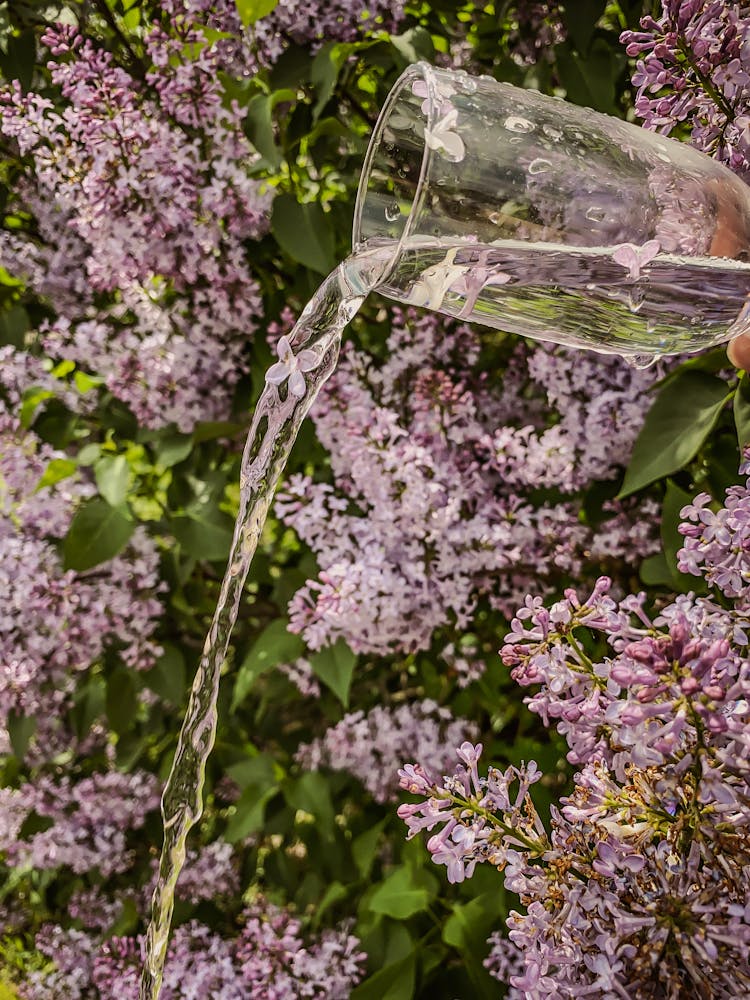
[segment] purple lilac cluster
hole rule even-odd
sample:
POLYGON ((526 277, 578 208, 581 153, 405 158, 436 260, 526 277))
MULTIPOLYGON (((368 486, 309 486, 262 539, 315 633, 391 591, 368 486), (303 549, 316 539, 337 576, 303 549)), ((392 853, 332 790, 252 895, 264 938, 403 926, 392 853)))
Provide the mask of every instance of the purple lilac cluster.
MULTIPOLYGON (((744 485, 730 487, 726 495, 724 506, 717 511, 712 509, 710 495, 703 493, 698 495, 691 504, 682 509, 681 515, 685 520, 679 530, 685 538, 684 546, 678 554, 678 567, 683 572, 701 576, 739 606, 746 609, 750 606, 750 477, 744 485)), ((746 452, 746 459, 740 474, 750 475, 750 452, 746 452)))
MULTIPOLYGON (((347 926, 325 930, 312 939, 303 937, 301 922, 288 911, 260 899, 245 911, 239 936, 226 938, 194 920, 177 928, 171 939, 161 995, 166 1000, 194 1000, 199 997, 217 1000, 345 1000, 362 977, 365 957, 347 926)), ((144 955, 143 938, 110 938, 101 944, 93 935, 48 925, 37 935, 37 948, 54 962, 54 969, 32 974, 20 995, 26 1000, 88 1000, 95 997, 105 1000, 137 1000, 144 955)))
POLYGON ((506 888, 518 895, 525 912, 512 911, 508 920, 509 942, 495 935, 487 968, 511 984, 514 997, 532 1000, 580 996, 678 998, 688 995, 712 998, 745 996, 750 988, 750 666, 750 615, 731 562, 743 537, 743 508, 750 496, 750 485, 730 488, 723 511, 709 513, 703 500, 686 508, 689 550, 682 556, 735 602, 729 609, 713 599, 682 595, 653 615, 643 594, 613 599, 609 580, 602 577, 584 599, 572 589, 548 608, 540 597, 528 597, 513 621, 500 654, 517 682, 533 689, 524 701, 567 739, 569 761, 578 766, 573 793, 552 809, 548 834, 528 790, 541 777, 534 763, 479 774, 480 745, 461 744, 455 771, 440 778, 439 765, 409 764, 399 772, 402 787, 420 798, 398 808, 412 836, 423 830, 433 833, 427 844, 435 862, 446 865, 450 882, 469 877, 478 863, 489 863, 503 871, 506 888), (695 519, 702 523, 703 535, 691 533, 695 519))
POLYGON ((628 54, 637 60, 633 83, 637 89, 635 108, 647 128, 667 134, 688 124, 691 142, 742 175, 750 171, 750 112, 747 107, 750 90, 750 18, 747 5, 719 0, 662 0, 662 14, 659 18, 648 15, 641 19, 641 31, 624 31, 621 37, 628 54))
POLYGON ((438 767, 448 766, 452 758, 449 748, 461 741, 476 737, 476 725, 464 719, 454 719, 450 711, 429 700, 394 707, 377 706, 366 714, 362 710, 347 714, 340 722, 328 729, 323 737, 299 748, 296 760, 307 770, 316 770, 322 767, 349 772, 360 780, 376 802, 386 802, 396 799, 398 785, 394 776, 406 749, 416 758, 439 761, 438 767))
POLYGON ((10 86, 0 91, 0 135, 14 144, 28 167, 18 183, 19 208, 31 212, 39 238, 21 231, 0 233, 4 265, 53 306, 57 317, 38 332, 49 354, 71 360, 104 378, 109 389, 132 408, 142 425, 156 427, 173 422, 188 431, 197 421, 225 417, 232 387, 248 365, 242 350, 262 308, 257 283, 251 273, 245 243, 266 231, 269 199, 246 171, 255 154, 245 138, 239 108, 224 103, 219 74, 223 58, 220 42, 209 43, 199 20, 184 15, 171 21, 169 35, 156 24, 144 37, 149 66, 141 82, 117 64, 111 54, 63 23, 45 33, 43 40, 50 52, 49 72, 60 97, 57 105, 47 96, 10 86))
POLYGON ((529 66, 543 60, 551 61, 554 57, 554 46, 564 40, 566 32, 559 4, 553 0, 520 0, 516 5, 515 18, 516 24, 508 40, 509 49, 513 57, 520 65, 529 66))
POLYGON ((394 34, 404 16, 404 3, 400 0, 371 0, 367 2, 360 0, 316 0, 303 6, 295 0, 279 0, 271 14, 257 22, 251 30, 252 46, 260 65, 272 65, 291 44, 312 45, 313 51, 324 43, 357 41, 364 33, 379 29, 394 34))
POLYGON ((356 42, 367 33, 378 30, 395 32, 404 17, 404 3, 385 0, 373 0, 369 2, 345 0, 316 0, 303 6, 293 0, 279 0, 272 11, 245 30, 240 23, 235 0, 161 0, 160 7, 172 19, 184 18, 204 23, 228 36, 219 40, 217 50, 222 66, 239 76, 248 76, 275 64, 290 45, 303 45, 314 51, 329 42, 356 42))
POLYGON ((124 553, 91 571, 80 573, 64 569, 54 541, 65 535, 77 505, 91 493, 91 487, 76 475, 44 485, 43 476, 52 463, 65 458, 25 428, 0 405, 0 540, 4 557, 0 569, 0 650, 4 667, 0 681, 0 730, 7 724, 8 715, 38 716, 46 737, 37 741, 48 757, 54 756, 57 741, 52 730, 55 720, 69 704, 76 677, 100 661, 106 649, 116 650, 125 665, 140 670, 151 668, 159 649, 152 638, 162 609, 159 593, 157 548, 141 528, 135 531, 124 553))
POLYGON ((127 842, 127 834, 142 827, 148 813, 158 808, 160 788, 158 779, 150 773, 137 771, 130 774, 112 771, 92 774, 73 783, 69 775, 58 778, 43 775, 19 788, 5 787, 0 790, 0 848, 9 864, 14 867, 29 866, 38 871, 67 867, 79 875, 96 869, 105 877, 127 870, 131 865, 134 854, 127 842), (24 823, 31 813, 49 822, 48 828, 27 837, 20 837, 24 823))
POLYGON ((321 572, 291 600, 291 624, 314 650, 343 637, 355 651, 377 653, 426 649, 435 631, 451 622, 465 630, 482 596, 509 614, 534 582, 564 574, 581 575, 612 560, 633 560, 656 549, 655 520, 633 514, 613 503, 597 536, 577 520, 578 505, 566 496, 540 504, 528 498, 542 486, 572 496, 595 479, 613 476, 626 462, 642 420, 645 396, 654 376, 625 369, 618 360, 580 355, 573 366, 564 351, 543 346, 517 349, 501 384, 478 371, 479 338, 475 330, 437 317, 396 310, 385 363, 380 366, 348 345, 339 369, 322 393, 313 414, 319 438, 330 451, 335 486, 303 476, 290 478, 277 500, 276 511, 314 550, 321 572))

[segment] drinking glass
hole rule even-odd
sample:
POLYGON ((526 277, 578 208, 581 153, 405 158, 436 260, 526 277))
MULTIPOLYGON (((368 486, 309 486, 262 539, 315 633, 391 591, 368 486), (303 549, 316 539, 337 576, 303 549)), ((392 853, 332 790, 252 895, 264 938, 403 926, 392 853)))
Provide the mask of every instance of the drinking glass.
POLYGON ((641 366, 664 354, 693 353, 750 330, 750 190, 728 169, 690 147, 588 109, 482 77, 416 63, 404 72, 387 98, 370 141, 357 196, 353 234, 354 252, 382 247, 391 249, 390 266, 377 289, 388 297, 528 337, 620 355, 641 366))

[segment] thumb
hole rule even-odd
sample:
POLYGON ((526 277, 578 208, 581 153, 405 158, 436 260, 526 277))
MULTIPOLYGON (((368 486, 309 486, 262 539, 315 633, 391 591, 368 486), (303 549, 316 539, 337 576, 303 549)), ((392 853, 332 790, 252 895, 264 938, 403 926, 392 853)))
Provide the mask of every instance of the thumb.
POLYGON ((727 354, 731 363, 736 367, 746 370, 750 370, 750 334, 743 334, 731 340, 727 346, 727 354))

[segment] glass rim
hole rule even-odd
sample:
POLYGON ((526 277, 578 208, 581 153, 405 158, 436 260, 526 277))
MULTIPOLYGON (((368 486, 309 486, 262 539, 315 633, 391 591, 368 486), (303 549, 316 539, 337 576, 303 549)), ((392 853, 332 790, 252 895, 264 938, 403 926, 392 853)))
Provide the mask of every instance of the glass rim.
MULTIPOLYGON (((427 89, 426 129, 432 129, 435 125, 435 118, 439 97, 434 67, 425 61, 419 61, 408 66, 394 83, 384 103, 371 134, 360 175, 355 204, 352 233, 352 247, 355 253, 364 246, 361 236, 361 226, 365 203, 368 193, 373 163, 389 119, 392 115, 400 97, 406 87, 421 79, 425 82, 427 89)), ((402 231, 397 242, 394 261, 398 259, 403 244, 411 234, 426 188, 425 181, 432 153, 427 143, 423 141, 420 168, 413 199, 402 231)))

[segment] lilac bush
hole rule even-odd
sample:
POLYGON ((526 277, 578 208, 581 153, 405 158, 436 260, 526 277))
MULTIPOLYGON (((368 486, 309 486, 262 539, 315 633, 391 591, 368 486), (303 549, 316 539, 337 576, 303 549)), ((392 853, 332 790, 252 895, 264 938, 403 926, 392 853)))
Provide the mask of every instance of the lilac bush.
MULTIPOLYGON (((609 997, 741 996, 750 988, 750 891, 748 887, 750 662, 748 654, 750 620, 742 599, 727 608, 713 598, 687 594, 651 613, 643 593, 613 600, 610 580, 602 577, 584 599, 573 590, 547 608, 540 597, 529 597, 512 622, 500 654, 517 682, 534 690, 524 698, 529 708, 566 738, 569 761, 577 767, 574 791, 551 809, 548 832, 529 791, 543 777, 534 763, 478 774, 482 745, 465 742, 458 749, 459 766, 441 779, 431 760, 401 769, 401 786, 420 800, 398 807, 411 835, 435 831, 426 844, 436 864, 446 865, 449 882, 471 877, 477 864, 488 863, 502 871, 506 889, 517 894, 524 909, 508 916, 509 942, 495 936, 487 967, 526 1000, 591 994, 609 997)), ((681 526, 689 541, 679 561, 697 573, 699 566, 724 594, 732 580, 714 569, 736 558, 736 534, 711 529, 728 521, 739 527, 750 493, 750 480, 729 490, 725 509, 709 516, 702 536, 689 521, 681 526)), ((682 510, 692 522, 704 513, 705 497, 682 510)))
MULTIPOLYGON (((748 485, 736 477, 738 443, 747 444, 750 396, 718 351, 689 363, 688 376, 728 402, 684 462, 623 499, 623 472, 643 448, 644 415, 681 371, 637 372, 615 360, 534 343, 416 310, 396 309, 373 295, 349 330, 340 366, 303 428, 262 537, 221 680, 217 744, 207 766, 204 808, 179 881, 162 997, 452 1000, 469 997, 743 996, 748 992, 747 799, 748 485), (403 786, 416 794, 396 812, 400 763, 403 786)), ((736 4, 664 4, 659 16, 635 4, 310 3, 186 0, 8 5, 0 15, 0 995, 1 1000, 127 1000, 136 997, 161 835, 159 801, 229 547, 238 502, 239 450, 267 370, 297 391, 307 358, 291 358, 284 338, 322 277, 348 252, 355 189, 374 120, 399 72, 416 58, 458 67, 626 116, 635 108, 649 126, 688 139, 744 174, 746 7, 736 4), (620 33, 636 64, 632 86, 620 33)), ((704 253, 713 243, 711 200, 696 202, 686 230, 683 201, 654 172, 654 193, 666 203, 662 244, 704 253)), ((624 273, 636 271, 644 254, 630 246, 613 247, 624 273)), ((682 435, 696 435, 701 416, 680 411, 682 435)))

